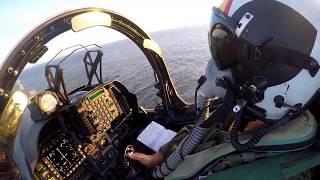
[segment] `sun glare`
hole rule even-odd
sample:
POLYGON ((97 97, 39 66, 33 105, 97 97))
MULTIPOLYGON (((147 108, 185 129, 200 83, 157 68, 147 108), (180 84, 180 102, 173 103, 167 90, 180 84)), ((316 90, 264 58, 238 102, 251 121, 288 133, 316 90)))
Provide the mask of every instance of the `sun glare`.
MULTIPOLYGON (((29 32, 39 24, 48 18, 67 10, 88 7, 96 7, 108 9, 122 14, 144 29, 148 33, 156 31, 159 31, 203 24, 208 24, 212 6, 219 6, 224 0, 204 0, 198 1, 194 0, 182 2, 177 0, 163 0, 159 1, 139 0, 132 1, 128 0, 81 0, 77 1, 73 0, 67 1, 45 1, 37 2, 32 0, 27 3, 21 2, 14 5, 6 7, 0 3, 0 8, 5 16, 2 20, 2 24, 10 24, 10 28, 4 28, 0 30, 2 35, 0 46, 0 65, 6 56, 14 46, 25 34, 29 32), (49 9, 45 7, 51 7, 49 9)), ((97 23, 107 25, 109 22, 108 17, 99 15, 99 19, 92 18, 89 16, 81 18, 89 18, 92 22, 89 24, 82 24, 78 28, 79 30, 97 23)), ((91 35, 87 37, 93 37, 91 35)))
POLYGON ((212 6, 218 7, 223 3, 224 3, 225 0, 214 0, 212 4, 212 6))
POLYGON ((95 26, 105 26, 110 27, 112 22, 111 17, 110 15, 102 12, 96 11, 92 12, 89 12, 78 15, 72 18, 71 22, 72 26, 72 30, 76 32, 80 31, 87 28, 95 26))

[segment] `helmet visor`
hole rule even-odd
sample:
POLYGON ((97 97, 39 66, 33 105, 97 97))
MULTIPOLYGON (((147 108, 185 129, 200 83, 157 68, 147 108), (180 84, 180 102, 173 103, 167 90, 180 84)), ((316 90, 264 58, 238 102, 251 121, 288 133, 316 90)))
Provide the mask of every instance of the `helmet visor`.
POLYGON ((209 32, 209 36, 208 37, 211 54, 219 69, 223 70, 224 69, 237 65, 238 63, 239 44, 238 38, 235 35, 235 30, 237 26, 237 23, 233 21, 230 17, 226 16, 219 8, 213 7, 209 32))
POLYGON ((229 68, 238 64, 239 62, 238 56, 239 52, 239 42, 236 37, 232 36, 222 29, 217 28, 212 31, 210 38, 211 40, 211 48, 210 46, 211 53, 219 69, 223 70, 224 69, 229 68))

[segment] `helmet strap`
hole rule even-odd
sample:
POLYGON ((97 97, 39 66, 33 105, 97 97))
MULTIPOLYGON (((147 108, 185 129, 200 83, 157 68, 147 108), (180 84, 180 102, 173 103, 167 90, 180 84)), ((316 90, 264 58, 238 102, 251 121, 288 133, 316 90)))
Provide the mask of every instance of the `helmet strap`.
POLYGON ((316 60, 309 55, 305 54, 293 49, 284 48, 280 47, 275 47, 271 46, 273 47, 256 47, 258 48, 256 49, 260 51, 261 57, 256 59, 258 61, 264 61, 268 63, 269 64, 273 64, 277 63, 280 64, 284 64, 300 69, 304 69, 308 70, 311 76, 314 77, 317 73, 319 70, 320 66, 316 60))

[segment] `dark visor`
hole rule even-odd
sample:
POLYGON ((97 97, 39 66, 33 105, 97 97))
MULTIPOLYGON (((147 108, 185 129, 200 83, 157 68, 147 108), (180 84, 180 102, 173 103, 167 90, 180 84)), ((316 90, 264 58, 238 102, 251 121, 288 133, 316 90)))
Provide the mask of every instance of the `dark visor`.
POLYGON ((236 37, 235 32, 237 26, 236 22, 226 15, 219 9, 213 6, 211 20, 209 32, 209 45, 212 56, 218 67, 221 70, 235 66, 244 61, 250 59, 255 51, 255 47, 246 41, 243 40, 236 37))
POLYGON ((238 64, 247 62, 259 57, 261 54, 258 48, 247 41, 236 37, 236 36, 229 33, 224 29, 224 26, 220 25, 216 25, 216 26, 212 31, 210 37, 209 35, 210 43, 210 48, 212 56, 216 63, 218 67, 218 68, 222 70, 228 68, 238 65, 238 64))

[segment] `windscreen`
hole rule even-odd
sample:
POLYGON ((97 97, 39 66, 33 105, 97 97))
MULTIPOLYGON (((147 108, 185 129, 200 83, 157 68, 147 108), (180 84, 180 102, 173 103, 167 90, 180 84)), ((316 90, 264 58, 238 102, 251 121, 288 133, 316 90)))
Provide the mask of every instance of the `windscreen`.
POLYGON ((48 62, 45 68, 47 72, 46 74, 46 78, 49 78, 48 74, 52 73, 54 81, 49 84, 54 87, 55 83, 64 83, 67 94, 69 94, 80 87, 88 85, 90 79, 90 85, 99 83, 98 79, 99 80, 102 78, 100 72, 100 64, 103 58, 99 58, 97 51, 102 53, 101 47, 94 45, 89 45, 85 46, 81 45, 75 45, 60 52, 55 58, 48 62), (58 77, 62 77, 60 81, 58 77))
MULTIPOLYGON (((68 93, 88 83, 87 73, 83 60, 87 51, 96 50, 100 50, 103 52, 101 68, 102 72, 102 81, 105 83, 115 80, 119 81, 125 85, 129 91, 137 95, 139 106, 154 108, 156 104, 161 102, 159 97, 156 94, 156 90, 154 86, 154 73, 152 67, 143 53, 135 43, 123 35, 113 30, 101 27, 94 27, 78 32, 69 31, 58 36, 47 44, 48 51, 39 61, 36 65, 29 65, 21 74, 16 84, 16 88, 20 89, 22 88, 31 96, 41 92, 48 88, 48 84, 45 75, 45 67, 48 62, 53 59, 50 63, 52 65, 56 64, 63 60, 60 64, 63 71, 63 76, 66 87, 68 93), (81 47, 79 44, 86 46, 92 44, 96 44, 101 47, 91 46, 87 47, 87 49, 83 48, 76 50, 81 47), (60 53, 58 51, 69 48, 60 53), (67 42, 66 39, 72 39, 67 42)), ((99 83, 94 75, 92 82, 93 85, 99 83)), ((92 60, 96 59, 96 53, 92 53, 92 60)), ((96 71, 99 76, 100 66, 98 66, 96 71)), ((55 73, 55 70, 51 70, 55 73)))

